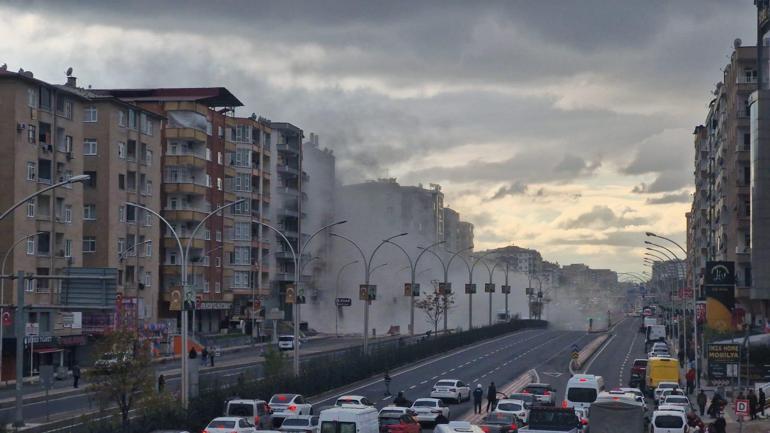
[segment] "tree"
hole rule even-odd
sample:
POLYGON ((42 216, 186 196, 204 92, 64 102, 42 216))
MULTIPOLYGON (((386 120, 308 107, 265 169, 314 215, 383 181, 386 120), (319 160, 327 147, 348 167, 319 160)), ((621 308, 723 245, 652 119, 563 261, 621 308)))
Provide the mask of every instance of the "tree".
POLYGON ((264 372, 267 377, 271 377, 280 376, 286 373, 286 358, 283 353, 270 345, 264 354, 264 372))
POLYGON ((124 426, 128 425, 130 411, 135 408, 144 400, 150 398, 154 395, 155 373, 150 353, 149 343, 145 340, 141 340, 136 332, 122 329, 113 331, 102 338, 96 346, 94 354, 97 360, 93 368, 89 369, 85 374, 90 383, 90 388, 102 406, 112 402, 117 406, 121 414, 121 419, 124 426))
POLYGON ((425 314, 426 322, 433 327, 434 335, 437 335, 438 325, 441 321, 448 310, 451 309, 454 302, 454 294, 452 293, 445 297, 434 292, 429 293, 425 292, 422 298, 415 302, 415 306, 425 314))

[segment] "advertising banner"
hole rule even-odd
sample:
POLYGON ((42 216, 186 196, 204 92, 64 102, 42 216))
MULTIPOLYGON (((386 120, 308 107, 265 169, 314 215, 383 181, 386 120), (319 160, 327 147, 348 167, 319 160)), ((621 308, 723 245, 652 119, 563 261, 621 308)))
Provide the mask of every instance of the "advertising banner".
POLYGON ((735 284, 734 262, 722 261, 708 261, 706 265, 704 276, 704 290, 706 298, 706 322, 709 327, 722 331, 726 331, 734 328, 732 317, 735 304, 734 290, 735 284))

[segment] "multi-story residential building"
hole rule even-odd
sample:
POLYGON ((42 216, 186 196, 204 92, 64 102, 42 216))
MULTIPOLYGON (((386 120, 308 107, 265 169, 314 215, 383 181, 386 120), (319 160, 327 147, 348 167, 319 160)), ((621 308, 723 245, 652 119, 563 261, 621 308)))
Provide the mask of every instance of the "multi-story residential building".
MULTIPOLYGON (((308 179, 308 175, 303 169, 303 141, 304 135, 302 129, 290 123, 282 122, 273 122, 271 126, 275 139, 276 156, 273 160, 273 172, 277 174, 277 180, 271 183, 273 200, 272 213, 274 221, 298 254, 307 234, 302 221, 306 215, 305 208, 308 196, 303 185, 308 179)), ((286 288, 293 284, 295 273, 294 263, 290 250, 281 237, 275 234, 275 266, 272 274, 274 295, 279 308, 284 311, 287 319, 292 319, 292 309, 285 304, 286 288)), ((300 259, 307 264, 310 256, 306 254, 300 259)), ((306 281, 305 275, 301 275, 301 280, 306 281)))
MULTIPOLYGON (((250 264, 250 248, 236 250, 232 239, 226 235, 234 232, 233 210, 210 215, 218 207, 236 200, 234 185, 236 171, 228 154, 236 153, 237 121, 232 115, 234 108, 243 104, 224 87, 208 88, 178 88, 93 90, 98 94, 112 96, 135 103, 147 109, 161 114, 167 119, 162 130, 161 162, 162 166, 161 213, 186 245, 197 225, 206 220, 191 243, 188 272, 190 276, 188 283, 199 300, 196 310, 195 332, 215 332, 228 327, 235 316, 235 293, 248 286, 248 271, 242 274, 241 262, 250 264)), ((163 227, 161 255, 161 286, 159 316, 172 322, 177 318, 181 288, 181 268, 182 258, 171 232, 167 227, 163 227)))
POLYGON ((470 222, 461 221, 459 213, 448 207, 444 207, 444 239, 446 248, 451 251, 459 251, 471 248, 473 247, 473 226, 470 222))
POLYGON ((490 254, 491 257, 498 257, 505 259, 509 262, 509 268, 510 272, 515 272, 539 277, 543 269, 543 262, 542 255, 536 250, 510 245, 510 246, 484 251, 479 254, 490 254))
MULTIPOLYGON (((714 213, 713 198, 714 179, 712 175, 714 162, 711 147, 712 142, 709 138, 709 128, 701 125, 695 128, 694 135, 695 165, 694 169, 695 185, 692 207, 687 215, 688 285, 699 291, 702 283, 703 275, 707 260, 715 255, 713 220, 714 213)), ((714 102, 712 101, 707 119, 707 124, 712 125, 714 102)))
POLYGON ((90 99, 84 108, 89 117, 83 124, 83 171, 92 177, 83 192, 83 264, 87 267, 114 268, 118 270, 117 287, 122 296, 122 325, 134 327, 157 322, 159 274, 160 221, 148 212, 132 206, 126 206, 127 202, 137 203, 152 209, 160 209, 161 164, 160 160, 162 116, 111 96, 102 96, 80 89, 90 99))

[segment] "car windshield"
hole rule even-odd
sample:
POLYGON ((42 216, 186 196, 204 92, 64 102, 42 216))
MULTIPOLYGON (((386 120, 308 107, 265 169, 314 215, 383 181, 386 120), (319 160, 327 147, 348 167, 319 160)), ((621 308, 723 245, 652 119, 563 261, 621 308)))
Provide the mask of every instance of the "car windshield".
POLYGON ((346 398, 344 399, 338 399, 336 403, 337 406, 346 405, 358 405, 362 403, 357 399, 354 399, 346 398))
POLYGON ((483 419, 483 423, 488 424, 500 424, 509 425, 514 423, 516 418, 512 415, 501 414, 499 413, 495 413, 487 416, 483 419))
POLYGON ((304 418, 288 418, 283 421, 282 426, 308 426, 309 422, 309 420, 304 418))
POLYGON ((655 428, 672 428, 677 429, 682 428, 684 424, 684 420, 680 417, 672 415, 662 415, 656 417, 654 421, 655 428))
POLYGON ((404 413, 402 412, 404 411, 388 410, 382 410, 379 415, 381 417, 395 416, 399 416, 404 413))
POLYGON ((595 401, 597 396, 597 391, 592 388, 570 388, 567 394, 567 398, 569 401, 583 403, 591 403, 595 401))
POLYGON ((227 420, 215 420, 211 422, 210 422, 208 426, 208 428, 229 429, 231 429, 235 427, 236 423, 235 421, 227 420))
POLYGON ((253 409, 254 409, 253 405, 244 403, 230 403, 228 406, 228 415, 235 416, 240 416, 245 417, 254 415, 253 409))
POLYGON ((522 410, 522 406, 520 404, 514 403, 501 403, 497 405, 497 409, 503 411, 509 411, 513 412, 520 411, 522 410))
POLYGON ((413 403, 414 408, 415 407, 436 407, 436 403, 435 401, 423 400, 418 400, 413 403))
POLYGON ((293 395, 285 394, 277 394, 272 397, 270 401, 270 404, 286 404, 290 403, 293 398, 293 395))
POLYGON ((448 387, 453 387, 455 386, 455 382, 453 381, 438 381, 435 386, 448 387))
POLYGON ((380 418, 380 424, 383 425, 395 425, 400 424, 400 418, 396 417, 387 417, 383 418, 380 418))
POLYGON ((526 394, 516 393, 508 396, 509 399, 516 400, 523 400, 521 401, 532 403, 535 397, 531 394, 526 394))
POLYGON ((670 397, 666 398, 665 403, 667 404, 671 404, 688 403, 688 399, 685 397, 681 397, 673 396, 675 397, 670 397))
POLYGON ((293 336, 280 336, 279 339, 279 341, 286 342, 288 341, 289 342, 293 341, 293 336))

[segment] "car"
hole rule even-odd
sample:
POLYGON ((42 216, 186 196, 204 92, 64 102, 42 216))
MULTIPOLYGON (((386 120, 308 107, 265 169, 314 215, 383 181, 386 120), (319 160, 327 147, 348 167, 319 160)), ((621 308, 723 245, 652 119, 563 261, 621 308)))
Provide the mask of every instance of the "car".
MULTIPOLYGON (((279 350, 294 350, 294 335, 279 335, 278 340, 278 346, 279 350)), ((302 344, 297 344, 300 345, 302 344)))
POLYGON ((645 381, 646 369, 647 363, 647 359, 635 359, 631 368, 631 375, 629 383, 629 386, 643 386, 645 381))
POLYGON ((451 421, 447 424, 443 424, 437 425, 433 431, 433 433, 484 433, 482 429, 478 426, 466 421, 451 421))
POLYGON ((319 417, 310 415, 299 415, 297 416, 291 416, 284 419, 280 428, 278 430, 282 432, 301 433, 319 433, 319 417))
POLYGON ((498 401, 496 406, 493 412, 505 413, 514 415, 526 425, 528 419, 529 409, 524 401, 520 400, 506 399, 502 399, 498 401))
POLYGON ((532 394, 526 393, 513 393, 508 395, 505 399, 510 400, 519 400, 524 402, 525 408, 530 409, 536 402, 536 397, 532 394))
POLYGON ((384 413, 381 411, 378 417, 380 429, 380 433, 421 433, 422 428, 419 421, 414 414, 406 413, 407 412, 399 414, 393 412, 387 413, 389 412, 384 413))
POLYGON ((265 400, 244 399, 233 399, 227 401, 223 415, 231 417, 249 417, 258 429, 266 429, 272 426, 272 422, 270 412, 270 408, 265 400))
POLYGON ((320 411, 319 422, 321 432, 330 433, 379 433, 380 429, 378 416, 378 412, 374 407, 362 406, 349 406, 337 407, 333 407, 320 411))
POLYGON ((363 396, 351 395, 346 395, 338 398, 335 403, 335 406, 370 406, 374 406, 374 403, 370 401, 370 400, 363 396))
POLYGON ((479 424, 479 426, 484 433, 512 433, 517 432, 519 428, 523 425, 516 415, 511 413, 493 412, 486 415, 479 424))
POLYGON ((664 342, 654 342, 652 346, 652 350, 663 350, 668 352, 669 350, 668 344, 664 342))
POLYGON ((380 409, 378 416, 381 417, 386 416, 390 416, 406 414, 416 416, 416 412, 410 407, 387 406, 380 409))
POLYGON ((449 408, 444 404, 443 400, 434 398, 418 398, 413 403, 411 408, 416 412, 417 419, 422 423, 435 423, 440 414, 449 419, 450 413, 449 408))
POLYGON ((133 354, 129 352, 104 352, 94 363, 94 368, 98 371, 108 371, 116 367, 121 364, 125 364, 130 362, 133 358, 133 354))
POLYGON ((654 412, 651 424, 651 433, 686 433, 688 430, 686 419, 686 415, 684 413, 677 411, 661 411, 659 410, 654 412))
POLYGON ((467 385, 460 380, 452 379, 441 379, 434 385, 430 394, 430 398, 436 398, 444 400, 451 400, 457 403, 470 399, 471 390, 467 385))
POLYGON ((537 402, 546 405, 554 405, 554 399, 553 394, 556 390, 548 384, 544 383, 531 383, 526 386, 522 392, 534 395, 537 402))
POLYGON ((203 431, 206 433, 254 433, 257 431, 255 427, 248 418, 236 417, 218 417, 213 420, 207 425, 203 431))
POLYGON ((658 406, 657 410, 660 411, 676 411, 681 412, 685 414, 687 413, 687 409, 685 407, 677 405, 671 405, 663 404, 658 406))
POLYGON ((655 389, 653 394, 656 404, 660 396, 665 389, 675 389, 679 388, 679 383, 677 382, 661 381, 655 389))
POLYGON ((691 408, 691 404, 689 398, 683 395, 668 395, 663 399, 661 404, 666 405, 672 405, 684 407, 687 411, 691 408))
POLYGON ((669 352, 667 351, 658 350, 656 351, 652 351, 648 353, 648 359, 651 358, 657 357, 658 358, 670 358, 671 356, 669 352))
POLYGON ((681 391, 683 390, 676 388, 678 389, 664 389, 659 396, 657 401, 656 402, 657 406, 663 403, 667 397, 672 396, 685 396, 684 391, 681 391))
POLYGON ((272 421, 273 427, 279 427, 285 418, 297 415, 312 415, 313 411, 312 404, 306 401, 302 395, 284 393, 286 394, 276 394, 272 396, 269 402, 269 405, 273 412, 272 415, 272 421))

